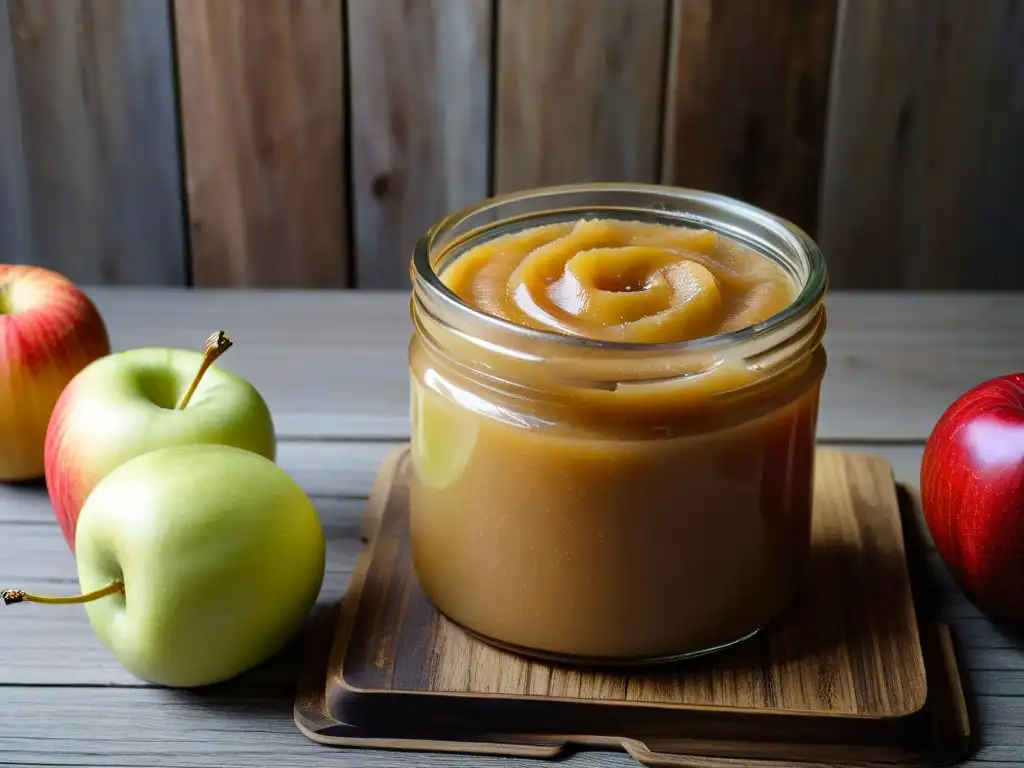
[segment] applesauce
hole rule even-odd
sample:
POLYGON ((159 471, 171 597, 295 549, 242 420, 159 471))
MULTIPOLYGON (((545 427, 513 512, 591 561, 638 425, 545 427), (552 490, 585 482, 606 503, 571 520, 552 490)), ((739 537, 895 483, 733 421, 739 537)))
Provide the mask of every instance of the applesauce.
POLYGON ((414 332, 410 347, 412 483, 410 491, 410 538, 415 570, 423 590, 446 616, 485 639, 523 653, 591 663, 645 663, 702 654, 747 638, 776 618, 798 593, 809 547, 814 449, 820 383, 825 370, 823 297, 827 282, 823 258, 812 240, 792 224, 739 201, 700 192, 644 185, 580 185, 529 191, 487 201, 441 220, 418 241, 412 263, 414 332))

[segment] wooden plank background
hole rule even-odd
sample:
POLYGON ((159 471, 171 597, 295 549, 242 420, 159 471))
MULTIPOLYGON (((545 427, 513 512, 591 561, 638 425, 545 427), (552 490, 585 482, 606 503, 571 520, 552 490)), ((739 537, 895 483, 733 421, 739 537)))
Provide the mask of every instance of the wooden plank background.
POLYGON ((492 0, 347 0, 352 137, 353 241, 356 285, 372 289, 410 285, 408 263, 412 245, 421 233, 444 214, 486 197, 489 191, 488 146, 489 142, 493 13, 492 0))
POLYGON ((293 287, 340 287, 348 282, 347 231, 344 172, 344 50, 341 0, 246 2, 239 0, 175 0, 174 11, 192 266, 193 284, 206 286, 293 287))
POLYGON ((1024 285, 1024 220, 1020 208, 1024 185, 1024 4, 1017 0, 989 0, 979 3, 956 0, 848 0, 837 45, 819 238, 829 257, 835 284, 850 287, 998 288, 1024 285))
POLYGON ((832 53, 837 7, 836 0, 779 0, 769 3, 704 0, 674 0, 662 172, 662 182, 714 190, 752 202, 790 219, 811 232, 816 227, 819 186, 823 162, 832 53))
POLYGON ((10 146, 0 152, 5 166, 0 177, 14 177, 20 193, 9 210, 0 210, 0 231, 19 231, 18 260, 54 267, 78 282, 112 284, 179 284, 186 274, 170 23, 162 0, 5 0, 7 37, 0 42, 0 80, 13 80, 15 90, 0 113, 0 143, 10 146), (13 69, 13 77, 3 78, 4 61, 13 69))
POLYGON ((494 152, 495 192, 504 193, 541 185, 608 180, 656 182, 659 153, 659 120, 664 87, 666 3, 661 0, 498 0, 498 41, 494 152))
POLYGON ((1024 56, 1024 0, 813 0, 734 0, 263 0, 4 0, 0 10, 0 262, 40 263, 88 284, 302 287, 408 288, 408 257, 419 233, 446 212, 494 193, 582 180, 637 180, 704 188, 748 200, 798 222, 823 244, 834 287, 858 289, 1024 289, 1024 56))

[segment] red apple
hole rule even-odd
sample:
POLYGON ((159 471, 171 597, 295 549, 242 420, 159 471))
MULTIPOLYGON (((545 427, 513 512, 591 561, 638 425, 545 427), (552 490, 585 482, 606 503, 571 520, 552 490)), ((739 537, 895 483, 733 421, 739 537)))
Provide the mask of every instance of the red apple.
POLYGON ((981 607, 996 616, 1015 621, 1024 619, 1024 373, 1015 373, 988 380, 962 395, 942 415, 927 440, 921 467, 921 489, 923 513, 938 552, 963 590, 981 607))
POLYGON ((44 473, 44 441, 51 412, 62 391, 75 375, 93 361, 110 353, 110 344, 106 327, 96 307, 77 286, 64 276, 44 268, 25 265, 0 265, 0 481, 16 481, 40 478, 44 473))

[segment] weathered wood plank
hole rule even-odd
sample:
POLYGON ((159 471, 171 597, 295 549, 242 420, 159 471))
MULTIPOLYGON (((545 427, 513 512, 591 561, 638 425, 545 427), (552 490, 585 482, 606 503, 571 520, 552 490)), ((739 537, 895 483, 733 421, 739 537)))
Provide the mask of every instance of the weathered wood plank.
MULTIPOLYGON (((7 6, 20 101, 24 162, 32 227, 30 261, 57 269, 78 282, 139 285, 184 284, 185 270, 171 35, 166 0, 106 0, 100 4, 82 0, 8 0, 7 6)), ((26 219, 24 208, 14 215, 26 219)))
MULTIPOLYGON (((537 759, 413 753, 321 747, 303 736, 292 722, 292 695, 249 693, 234 687, 197 691, 113 688, 109 689, 0 687, 0 763, 21 766, 40 765, 167 768, 243 768, 299 765, 305 768, 410 768, 427 765, 443 768, 540 768, 537 759)), ((568 768, 636 768, 637 763, 623 752, 590 751, 568 756, 556 764, 568 768)), ((1007 743, 1017 733, 1011 728, 1007 743)))
MULTIPOLYGON (((370 292, 206 291, 115 290, 89 289, 108 321, 116 350, 153 344, 199 348, 212 329, 225 328, 237 342, 221 364, 251 380, 267 397, 281 435, 391 440, 408 438, 408 394, 407 349, 411 328, 407 293, 370 292)), ((834 441, 924 440, 942 411, 960 394, 986 378, 1019 369, 1024 356, 1024 300, 1018 294, 887 294, 834 292, 828 297, 829 329, 825 338, 830 360, 822 397, 819 437, 834 441)))
POLYGON ((830 321, 825 343, 830 355, 822 397, 821 436, 839 439, 926 439, 941 413, 963 392, 988 378, 1019 370, 1024 356, 1024 338, 1014 338, 1023 321, 1024 305, 1020 297, 975 293, 960 303, 947 294, 862 294, 833 293, 827 303, 830 321), (999 322, 1010 323, 1004 330, 997 326, 999 322))
POLYGON ((236 343, 218 364, 249 379, 267 398, 280 437, 350 437, 379 440, 408 438, 408 397, 407 348, 411 332, 407 294, 352 291, 341 293, 329 291, 292 292, 275 290, 223 291, 194 290, 166 293, 155 291, 127 293, 96 288, 90 291, 111 329, 112 343, 116 349, 155 345, 199 349, 210 332, 223 327, 236 343))
POLYGON ((736 3, 711 0, 674 0, 662 164, 662 182, 730 194, 788 218, 810 232, 816 227, 820 177, 824 158, 826 115, 837 4, 835 0, 736 3))
MULTIPOLYGON (((369 494, 381 462, 388 453, 396 447, 397 443, 366 441, 353 442, 313 441, 298 442, 286 440, 279 442, 276 463, 286 471, 312 496, 330 496, 340 498, 360 499, 369 494)), ((40 482, 8 485, 0 484, 0 525, 7 523, 49 523, 52 518, 52 510, 45 496, 45 483, 40 482)))
MULTIPOLYGON (((14 687, 0 688, 0 738, 4 751, 2 759, 18 766, 53 764, 83 766, 130 766, 246 768, 250 766, 298 765, 314 767, 349 766, 400 768, 429 764, 451 768, 476 765, 485 768, 537 768, 536 759, 508 758, 330 748, 316 745, 298 732, 291 719, 291 696, 273 692, 260 693, 228 686, 206 691, 180 691, 148 688, 62 688, 14 687)), ((975 698, 984 741, 973 758, 961 764, 968 768, 1019 764, 1024 756, 1024 726, 1019 716, 1024 698, 982 695, 975 698)), ((583 750, 558 761, 558 766, 604 768, 636 766, 636 762, 622 752, 583 750)))
POLYGON ((830 448, 858 453, 863 453, 880 457, 889 463, 893 470, 895 481, 904 485, 913 491, 919 486, 920 465, 923 452, 923 443, 910 445, 901 445, 862 443, 847 443, 840 440, 821 441, 830 448))
POLYGON ((492 0, 421 0, 411 3, 400 0, 351 0, 347 1, 352 135, 352 198, 356 284, 361 288, 395 288, 409 285, 409 261, 416 239, 442 215, 487 197, 489 173, 492 19, 492 0))
POLYGON ((345 286, 348 278, 347 218, 345 196, 344 47, 341 0, 304 0, 300 2, 249 3, 238 0, 174 0, 193 279, 196 285, 295 287, 345 286))
POLYGON ((293 476, 310 495, 350 498, 367 497, 372 487, 382 460, 396 447, 395 443, 370 441, 348 442, 332 442, 322 441, 306 442, 284 441, 279 444, 276 462, 293 476))
POLYGON ((554 3, 543 0, 499 0, 495 145, 495 188, 500 193, 541 185, 588 181, 655 181, 658 175, 661 102, 663 94, 667 4, 665 0, 564 0, 554 3))
POLYGON ((1024 689, 1024 670, 1011 671, 1003 670, 979 670, 971 673, 968 683, 971 695, 982 695, 1001 696, 1010 698, 1022 696, 1024 689))
MULTIPOLYGON (((206 691, 177 692, 154 690, 145 693, 135 690, 127 697, 139 711, 130 720, 133 724, 157 715, 172 723, 194 705, 204 709, 209 720, 202 740, 192 738, 186 748, 190 759, 199 760, 225 749, 245 732, 244 721, 275 732, 278 743, 261 757, 272 761, 282 759, 281 748, 299 741, 287 738, 288 711, 301 638, 285 653, 231 683, 206 691)), ((1024 698, 1020 693, 1023 654, 1019 648, 1003 654, 1004 663, 967 674, 985 735, 986 749, 1004 755, 1003 750, 1017 746, 1017 737, 993 730, 994 725, 1020 725, 1018 710, 1024 698)), ((45 674, 55 684, 75 685, 90 681, 79 679, 84 668, 97 666, 110 674, 103 684, 131 685, 136 681, 124 674, 124 680, 110 680, 109 676, 118 677, 116 663, 106 655, 93 652, 95 641, 90 638, 84 617, 79 616, 76 621, 48 623, 49 632, 36 637, 16 626, 11 629, 26 640, 35 640, 44 647, 35 649, 50 654, 45 674)), ((0 686, 0 699, 5 705, 13 700, 15 690, 40 690, 34 705, 42 708, 72 703, 77 695, 89 703, 92 711, 105 708, 109 689, 94 689, 83 694, 73 687, 68 688, 18 689, 0 686)), ((128 757, 109 744, 94 745, 107 759, 128 757)), ((30 730, 34 742, 53 731, 40 727, 41 731, 30 730)), ((5 729, 5 754, 9 755, 11 736, 12 731, 5 729)), ((141 736, 136 730, 129 742, 141 736)), ((352 757, 365 755, 361 753, 346 753, 352 757)), ((147 763, 160 766, 165 762, 147 763)))
POLYGON ((842 288, 1018 288, 1024 286, 1024 261, 1019 257, 1024 221, 1019 212, 1019 181, 1024 173, 1024 62, 1019 53, 1024 34, 1024 5, 1013 0, 966 3, 955 0, 911 0, 894 4, 880 0, 844 0, 829 124, 820 239, 828 258, 834 286, 842 288))
POLYGON ((26 175, 19 95, 10 34, 8 9, 4 7, 0 12, 0 261, 7 263, 32 263, 31 228, 28 187, 26 175))

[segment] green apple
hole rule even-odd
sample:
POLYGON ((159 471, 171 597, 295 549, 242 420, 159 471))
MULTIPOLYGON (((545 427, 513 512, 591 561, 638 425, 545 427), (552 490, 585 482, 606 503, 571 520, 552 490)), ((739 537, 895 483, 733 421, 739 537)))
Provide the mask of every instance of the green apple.
MULTIPOLYGON (((76 557, 81 590, 94 598, 84 604, 94 632, 129 672, 144 680, 172 687, 196 687, 228 680, 267 659, 284 647, 300 628, 319 594, 325 567, 325 541, 319 517, 308 496, 289 474, 266 457, 234 447, 210 443, 162 448, 127 461, 100 480, 82 508, 76 535, 76 557)), ((12 602, 34 598, 21 594, 4 596, 12 602)))
POLYGON ((74 551, 76 522, 85 499, 104 476, 128 460, 157 448, 198 443, 233 445, 275 460, 276 440, 271 414, 262 396, 251 383, 211 362, 232 344, 222 332, 209 337, 205 354, 179 348, 142 348, 118 352, 98 359, 76 375, 61 394, 50 417, 45 444, 45 478, 53 507, 68 546, 74 551))

